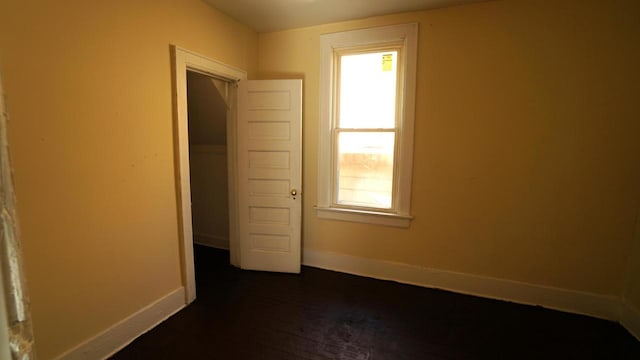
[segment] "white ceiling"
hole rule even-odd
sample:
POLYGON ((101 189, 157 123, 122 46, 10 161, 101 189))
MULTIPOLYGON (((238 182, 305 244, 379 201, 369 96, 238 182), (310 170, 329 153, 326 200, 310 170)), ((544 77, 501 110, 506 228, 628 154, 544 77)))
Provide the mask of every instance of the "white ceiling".
POLYGON ((446 7, 463 4, 484 1, 488 0, 202 0, 258 32, 266 32, 296 28, 334 22, 402 12, 446 7))

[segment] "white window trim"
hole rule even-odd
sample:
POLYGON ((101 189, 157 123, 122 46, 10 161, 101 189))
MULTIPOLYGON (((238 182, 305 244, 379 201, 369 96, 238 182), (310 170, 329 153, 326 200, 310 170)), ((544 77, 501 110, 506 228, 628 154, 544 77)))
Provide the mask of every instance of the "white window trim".
POLYGON ((360 222, 400 227, 408 227, 412 218, 410 214, 411 187, 413 158, 413 136, 414 130, 418 24, 412 23, 357 30, 321 35, 320 105, 318 152, 318 203, 316 207, 318 217, 327 219, 360 222), (333 101, 332 94, 334 87, 334 50, 372 45, 403 42, 404 53, 402 57, 404 72, 402 79, 404 100, 401 109, 402 119, 399 124, 398 149, 397 155, 398 169, 396 176, 397 185, 395 195, 397 199, 395 212, 363 210, 333 206, 331 192, 333 147, 332 142, 333 101))

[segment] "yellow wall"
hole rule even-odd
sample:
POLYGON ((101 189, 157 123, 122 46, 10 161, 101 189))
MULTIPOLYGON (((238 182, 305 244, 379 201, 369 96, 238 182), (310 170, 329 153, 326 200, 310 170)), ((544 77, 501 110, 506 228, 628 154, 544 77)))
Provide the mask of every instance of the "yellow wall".
POLYGON ((174 44, 247 70, 252 74, 256 70, 257 34, 197 0, 33 1, 3 0, 0 4, 0 64, 10 116, 10 135, 28 284, 31 293, 34 330, 39 358, 49 360, 179 287, 180 277, 175 181, 174 176, 171 77, 169 44, 174 44))
POLYGON ((259 75, 263 78, 304 77, 304 187, 303 244, 305 249, 339 253, 608 295, 621 296, 640 190, 638 98, 640 91, 640 42, 639 3, 635 1, 512 1, 488 2, 437 10, 393 15, 259 35, 259 75), (418 65, 412 212, 415 219, 408 230, 318 219, 314 210, 317 196, 317 147, 320 34, 369 27, 418 21, 420 27, 418 65))

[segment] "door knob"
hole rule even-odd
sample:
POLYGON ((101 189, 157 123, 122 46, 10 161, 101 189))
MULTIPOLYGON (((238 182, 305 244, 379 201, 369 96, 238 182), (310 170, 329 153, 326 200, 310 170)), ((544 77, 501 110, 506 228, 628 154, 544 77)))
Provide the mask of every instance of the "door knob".
POLYGON ((290 193, 291 193, 292 196, 296 196, 297 195, 297 191, 296 189, 292 189, 290 193))

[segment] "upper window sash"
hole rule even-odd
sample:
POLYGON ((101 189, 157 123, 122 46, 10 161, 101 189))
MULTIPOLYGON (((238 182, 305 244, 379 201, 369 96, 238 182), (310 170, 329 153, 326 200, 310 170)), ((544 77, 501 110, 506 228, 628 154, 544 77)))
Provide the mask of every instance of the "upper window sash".
POLYGON ((401 108, 402 100, 402 80, 404 71, 403 62, 403 44, 397 41, 383 46, 372 46, 338 49, 334 49, 334 56, 333 63, 336 67, 334 72, 332 89, 333 93, 332 102, 332 107, 334 110, 332 118, 332 124, 334 128, 372 128, 376 129, 391 128, 397 128, 402 117, 401 108), (386 53, 395 53, 396 60, 395 83, 395 96, 394 121, 393 125, 376 127, 372 126, 354 127, 345 126, 342 121, 341 112, 342 85, 341 81, 343 69, 343 57, 348 56, 366 55, 380 53, 386 53))

